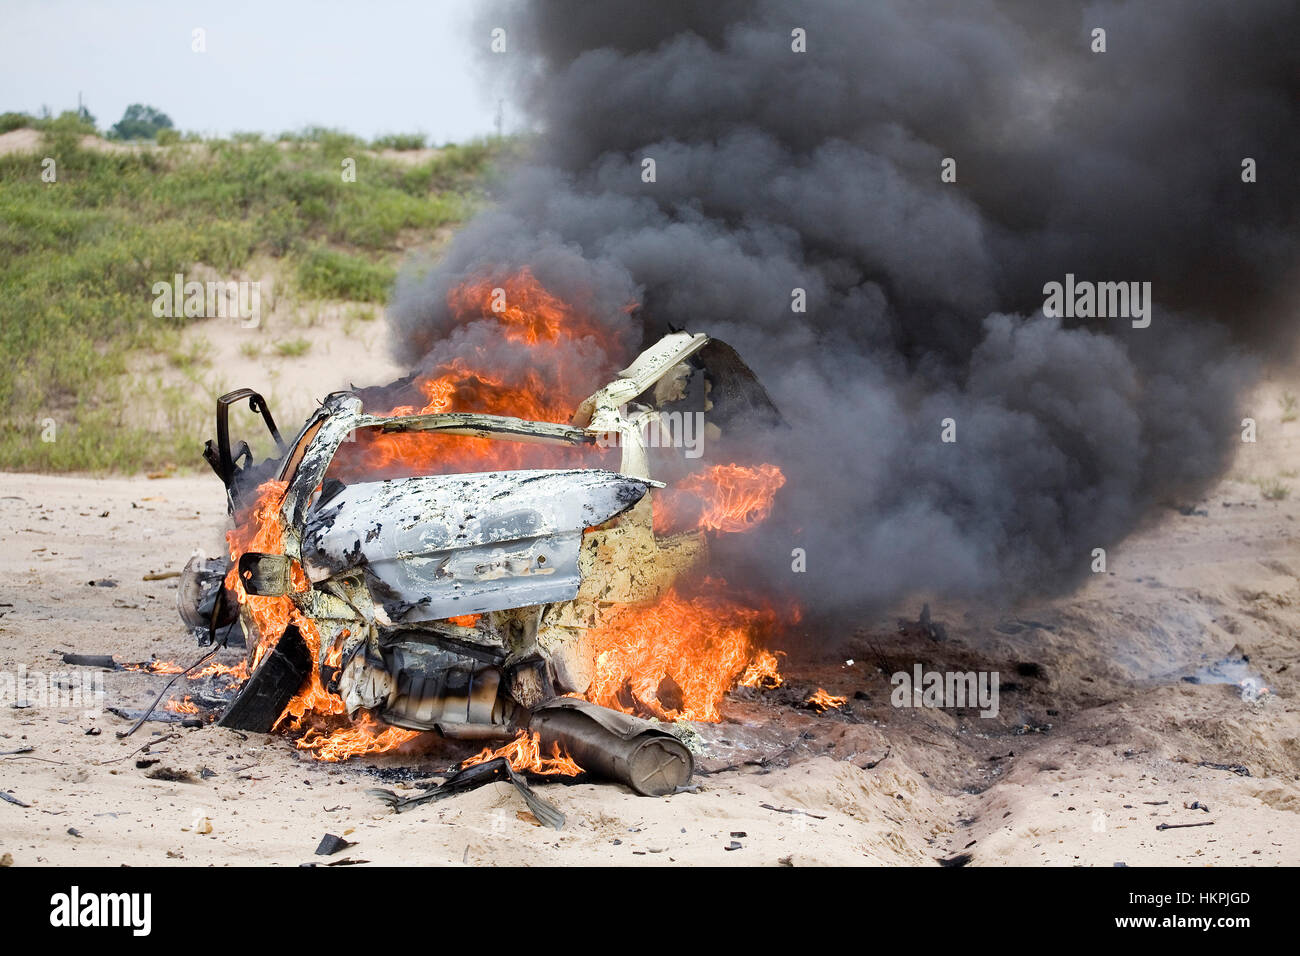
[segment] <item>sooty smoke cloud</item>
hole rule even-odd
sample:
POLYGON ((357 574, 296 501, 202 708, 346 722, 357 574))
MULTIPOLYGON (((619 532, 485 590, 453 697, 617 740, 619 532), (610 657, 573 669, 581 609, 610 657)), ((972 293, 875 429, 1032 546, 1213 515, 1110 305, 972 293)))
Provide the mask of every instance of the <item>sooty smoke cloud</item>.
MULTIPOLYGON (((594 3, 575 1, 496 5, 479 24, 485 47, 491 27, 506 29, 507 53, 489 54, 541 131, 534 156, 507 178, 496 206, 460 232, 437 269, 402 281, 390 316, 403 360, 430 366, 465 345, 447 312, 446 291, 467 276, 528 265, 551 290, 607 317, 633 352, 644 333, 680 326, 727 340, 757 372, 791 426, 752 452, 780 464, 790 479, 760 542, 745 542, 747 569, 800 596, 842 607, 892 601, 917 588, 1011 598, 1070 585, 1088 572, 1092 548, 1113 545, 1161 505, 1198 495, 1228 465, 1240 427, 1239 397, 1264 356, 1291 348, 1286 318, 1297 297, 1297 203, 1300 8, 1289 0, 1058 3, 937 0, 594 3), (1083 280, 1151 282, 1154 302, 1150 327, 1135 330, 1125 318, 1044 318, 1043 286, 1070 273, 1083 280), (791 548, 807 548, 807 574, 791 574, 791 548), (1258 183, 1242 183, 1242 158, 1258 161, 1258 183), (956 443, 940 442, 940 420, 956 420, 956 443), (940 182, 943 158, 957 160, 957 182, 940 182), (807 313, 791 312, 793 288, 807 290, 807 313), (641 181, 643 157, 656 160, 656 182, 641 181), (1092 28, 1106 30, 1106 52, 1092 52, 1092 28), (792 51, 793 29, 806 30, 806 53, 792 51)), ((603 356, 596 384, 627 356, 603 356)))

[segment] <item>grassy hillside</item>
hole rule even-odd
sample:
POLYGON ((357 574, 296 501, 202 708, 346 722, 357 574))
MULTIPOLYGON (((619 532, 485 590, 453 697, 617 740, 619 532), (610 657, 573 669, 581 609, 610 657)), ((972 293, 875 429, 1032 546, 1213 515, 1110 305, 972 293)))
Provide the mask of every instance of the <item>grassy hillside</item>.
POLYGON ((251 135, 229 140, 111 148, 99 141, 83 140, 84 129, 47 125, 33 151, 0 154, 0 470, 137 470, 193 460, 196 441, 193 391, 180 386, 173 395, 135 395, 141 383, 132 372, 140 353, 170 354, 175 365, 195 358, 177 352, 189 319, 154 317, 152 286, 198 265, 226 277, 256 259, 273 261, 278 290, 294 297, 383 304, 405 249, 426 246, 438 230, 462 221, 482 199, 484 176, 502 146, 478 143, 413 154, 382 154, 351 136, 320 130, 272 143, 251 135), (56 182, 42 181, 42 159, 55 159, 56 182), (355 159, 355 182, 345 182, 340 172, 345 158, 355 159), (140 414, 142 404, 163 409, 163 417, 140 414))

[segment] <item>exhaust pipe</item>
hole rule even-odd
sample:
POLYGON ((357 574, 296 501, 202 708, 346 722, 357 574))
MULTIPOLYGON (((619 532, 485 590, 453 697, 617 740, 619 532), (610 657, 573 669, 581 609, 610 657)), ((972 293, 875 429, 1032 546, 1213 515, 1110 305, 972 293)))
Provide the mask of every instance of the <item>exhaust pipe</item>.
POLYGON ((673 793, 688 784, 693 773, 693 758, 688 748, 674 735, 647 721, 574 698, 558 698, 534 710, 528 727, 539 734, 544 749, 549 750, 552 743, 559 744, 585 771, 624 784, 643 795, 660 796, 673 793))

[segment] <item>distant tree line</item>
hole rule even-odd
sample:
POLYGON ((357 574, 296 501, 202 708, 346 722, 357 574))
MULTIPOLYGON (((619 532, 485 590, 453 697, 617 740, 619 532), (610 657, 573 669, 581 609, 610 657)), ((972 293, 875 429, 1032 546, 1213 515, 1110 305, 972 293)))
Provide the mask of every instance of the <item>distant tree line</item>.
POLYGON ((127 107, 121 120, 110 128, 108 132, 109 138, 123 140, 156 139, 161 130, 174 128, 172 120, 164 113, 154 107, 141 104, 133 104, 127 107))
MULTIPOLYGON (((80 106, 75 110, 65 110, 56 117, 46 108, 37 116, 21 112, 10 112, 0 113, 0 134, 20 128, 27 128, 89 134, 99 134, 95 118, 86 107, 80 106)), ((174 130, 173 121, 164 113, 155 107, 142 104, 132 104, 126 108, 121 120, 108 129, 107 138, 118 140, 158 139, 163 130, 174 130)))
MULTIPOLYGON (((37 115, 16 111, 0 113, 0 135, 22 127, 69 135, 103 135, 112 140, 125 141, 156 140, 162 147, 181 141, 201 141, 203 137, 197 132, 181 134, 169 116, 154 106, 137 103, 128 106, 121 119, 103 133, 97 128, 96 118, 83 106, 54 115, 45 107, 37 115)), ((297 131, 285 131, 278 136, 279 141, 316 143, 329 153, 358 149, 418 151, 430 146, 428 135, 420 132, 380 134, 367 144, 366 139, 341 130, 318 126, 310 126, 297 131)), ((263 134, 255 132, 232 132, 228 138, 232 143, 264 143, 263 134)))

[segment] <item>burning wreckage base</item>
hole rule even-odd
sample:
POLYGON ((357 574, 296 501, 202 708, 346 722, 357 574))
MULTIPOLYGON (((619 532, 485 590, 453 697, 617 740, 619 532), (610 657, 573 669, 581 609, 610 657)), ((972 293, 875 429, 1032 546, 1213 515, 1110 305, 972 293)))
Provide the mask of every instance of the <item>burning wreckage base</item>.
MULTIPOLYGON (((561 762, 656 797, 688 786, 695 766, 691 751, 667 725, 591 702, 599 656, 593 639, 615 608, 651 604, 707 557, 707 538, 699 528, 668 534, 657 532, 651 492, 665 485, 650 478, 644 427, 669 405, 687 400, 692 377, 705 378, 708 337, 676 332, 665 337, 579 407, 570 424, 530 421, 508 416, 458 412, 369 415, 355 392, 330 394, 292 442, 284 443, 261 396, 244 388, 218 401, 217 437, 204 454, 226 486, 230 513, 236 520, 230 562, 193 559, 180 586, 181 615, 204 644, 246 643, 250 676, 218 721, 223 727, 264 732, 284 726, 321 737, 313 716, 336 728, 353 724, 431 732, 452 740, 531 744, 539 760, 561 762), (383 443, 411 436, 455 436, 502 448, 541 447, 559 452, 612 443, 622 450, 618 472, 595 468, 501 468, 452 474, 413 474, 344 483, 331 467, 343 447, 383 448, 383 443), (256 465, 246 442, 232 448, 228 419, 231 407, 245 400, 264 419, 279 456, 256 465)), ((509 745, 476 761, 415 803, 507 773, 532 806, 539 803, 513 765, 509 745)), ((726 391, 776 415, 761 387, 730 349, 714 342, 715 364, 726 366, 726 391)), ((398 810, 412 803, 391 798, 398 810)))

